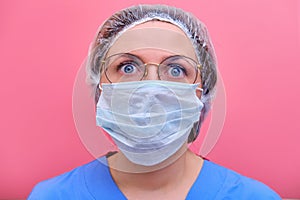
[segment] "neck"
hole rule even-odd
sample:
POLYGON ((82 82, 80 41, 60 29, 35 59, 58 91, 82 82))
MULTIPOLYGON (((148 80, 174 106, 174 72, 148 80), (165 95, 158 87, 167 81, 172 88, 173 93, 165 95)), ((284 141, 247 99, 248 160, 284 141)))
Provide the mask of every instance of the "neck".
POLYGON ((127 190, 150 191, 176 191, 176 189, 180 189, 182 187, 179 185, 186 185, 191 186, 196 179, 200 171, 202 164, 202 159, 198 157, 194 154, 185 148, 183 152, 178 152, 180 156, 175 156, 176 160, 168 159, 167 164, 163 163, 159 166, 147 167, 137 166, 129 162, 124 165, 126 159, 124 155, 120 153, 117 154, 110 159, 109 158, 109 163, 112 177, 118 186, 125 194, 127 190), (123 167, 127 165, 126 170, 128 171, 120 170, 115 167, 112 167, 112 165, 116 166, 116 162, 120 165, 121 162, 123 167))

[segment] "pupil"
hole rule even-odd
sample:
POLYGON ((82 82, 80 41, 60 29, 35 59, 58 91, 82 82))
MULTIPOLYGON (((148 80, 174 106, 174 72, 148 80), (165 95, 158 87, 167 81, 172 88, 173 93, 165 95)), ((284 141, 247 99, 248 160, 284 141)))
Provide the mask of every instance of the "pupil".
POLYGON ((176 68, 173 68, 171 71, 171 75, 174 76, 179 76, 180 74, 180 69, 176 68))

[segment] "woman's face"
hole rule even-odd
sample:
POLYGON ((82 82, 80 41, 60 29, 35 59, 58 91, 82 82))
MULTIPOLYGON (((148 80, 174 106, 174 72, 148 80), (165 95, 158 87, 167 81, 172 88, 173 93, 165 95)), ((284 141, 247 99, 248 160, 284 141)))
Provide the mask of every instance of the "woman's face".
MULTIPOLYGON (((172 56, 177 55, 170 50, 170 51, 164 49, 152 48, 142 48, 140 49, 132 50, 128 52, 123 52, 125 53, 129 53, 140 58, 143 62, 144 63, 160 63, 170 56, 172 56)), ((136 26, 130 29, 130 30, 153 27, 165 29, 177 32, 178 33, 185 35, 185 34, 181 29, 174 25, 173 24, 159 21, 150 21, 145 23, 136 26)), ((157 65, 153 64, 148 64, 147 67, 147 72, 143 78, 142 80, 159 80, 158 71, 158 69, 157 65)), ((103 72, 101 75, 101 83, 108 83, 110 82, 107 78, 103 72)), ((195 83, 200 83, 199 87, 201 87, 201 83, 200 72, 198 69, 198 71, 195 83)), ((199 97, 201 96, 201 92, 197 89, 197 96, 199 97)), ((196 60, 196 56, 194 56, 193 59, 196 60)))

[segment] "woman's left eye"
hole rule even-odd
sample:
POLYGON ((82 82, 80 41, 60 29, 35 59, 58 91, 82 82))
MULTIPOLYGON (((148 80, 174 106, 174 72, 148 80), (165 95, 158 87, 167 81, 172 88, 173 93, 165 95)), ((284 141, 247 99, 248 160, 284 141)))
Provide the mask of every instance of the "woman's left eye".
POLYGON ((186 73, 186 71, 184 67, 178 64, 172 64, 168 66, 170 67, 169 68, 168 72, 170 76, 175 77, 181 77, 185 75, 186 73))

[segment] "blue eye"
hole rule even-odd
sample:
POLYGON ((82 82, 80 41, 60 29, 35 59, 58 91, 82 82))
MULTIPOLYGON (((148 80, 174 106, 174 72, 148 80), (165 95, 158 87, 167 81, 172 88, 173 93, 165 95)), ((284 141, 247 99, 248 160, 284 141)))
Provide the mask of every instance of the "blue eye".
POLYGON ((169 75, 171 75, 173 77, 181 77, 185 74, 185 70, 184 67, 180 66, 182 65, 175 64, 170 65, 168 66, 170 67, 168 71, 169 75))
POLYGON ((135 65, 131 63, 126 63, 128 64, 121 64, 119 67, 119 68, 123 73, 127 74, 134 73, 136 71, 136 67, 135 65))

